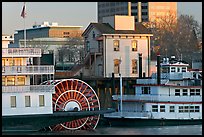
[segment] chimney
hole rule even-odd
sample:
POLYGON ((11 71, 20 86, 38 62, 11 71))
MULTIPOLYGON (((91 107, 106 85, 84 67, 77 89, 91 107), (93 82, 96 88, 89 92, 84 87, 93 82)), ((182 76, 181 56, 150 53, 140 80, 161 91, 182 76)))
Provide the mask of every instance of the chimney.
POLYGON ((160 74, 161 76, 160 67, 160 55, 158 53, 157 58, 157 84, 160 85, 160 76, 161 78, 160 74))
POLYGON ((139 53, 139 78, 142 78, 142 53, 139 53))

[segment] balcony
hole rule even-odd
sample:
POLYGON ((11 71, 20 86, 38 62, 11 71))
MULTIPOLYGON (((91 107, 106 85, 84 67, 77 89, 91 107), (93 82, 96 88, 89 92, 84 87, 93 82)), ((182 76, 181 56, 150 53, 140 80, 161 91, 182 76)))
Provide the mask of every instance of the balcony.
POLYGON ((41 57, 41 49, 39 48, 3 48, 2 51, 2 57, 41 57))
POLYGON ((27 85, 23 86, 2 86, 2 92, 5 93, 18 93, 33 92, 50 92, 54 93, 55 91, 54 85, 27 85))
POLYGON ((43 74, 54 74, 54 66, 46 65, 42 65, 38 66, 39 65, 35 66, 2 66, 2 75, 21 75, 24 74, 22 75, 40 74, 38 75, 43 74))
MULTIPOLYGON (((122 98, 123 101, 133 101, 154 102, 202 102, 202 95, 196 96, 171 96, 162 94, 152 95, 145 95, 141 94, 143 95, 123 95, 122 98)), ((113 100, 120 100, 120 95, 113 95, 113 100)))

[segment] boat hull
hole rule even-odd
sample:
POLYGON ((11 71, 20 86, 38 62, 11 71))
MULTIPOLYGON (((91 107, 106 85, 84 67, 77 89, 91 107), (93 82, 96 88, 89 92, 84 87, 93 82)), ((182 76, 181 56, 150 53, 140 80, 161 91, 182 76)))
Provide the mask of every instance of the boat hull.
POLYGON ((185 125, 197 125, 202 124, 202 119, 181 119, 183 120, 175 119, 144 119, 134 118, 136 119, 132 118, 105 118, 107 122, 110 126, 123 126, 127 127, 138 126, 168 126, 185 125))

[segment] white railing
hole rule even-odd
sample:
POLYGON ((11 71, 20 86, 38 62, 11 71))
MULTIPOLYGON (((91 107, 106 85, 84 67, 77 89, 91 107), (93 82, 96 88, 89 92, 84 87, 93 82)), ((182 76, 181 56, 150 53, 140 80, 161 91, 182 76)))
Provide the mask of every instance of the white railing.
MULTIPOLYGON (((157 84, 157 79, 137 79, 137 84, 157 84)), ((164 84, 168 82, 168 80, 161 80, 161 84, 164 84)))
POLYGON ((49 65, 41 65, 37 66, 39 65, 35 66, 34 65, 32 66, 2 66, 2 75, 13 75, 17 74, 15 75, 22 74, 54 74, 54 66, 52 65, 53 66, 49 65))
POLYGON ((2 86, 2 92, 5 93, 11 93, 26 92, 54 92, 55 88, 54 89, 54 85, 27 85, 23 86, 2 86))
POLYGON ((32 56, 37 57, 41 57, 41 49, 39 48, 3 48, 2 51, 2 57, 6 57, 21 56, 29 56, 30 58, 30 56, 34 57, 32 56))
MULTIPOLYGON (((193 73, 191 72, 171 72, 171 74, 169 73, 161 73, 161 79, 173 79, 178 80, 186 78, 193 78, 193 73)), ((156 79, 157 77, 157 73, 153 73, 155 74, 152 74, 152 77, 156 79)))
POLYGON ((104 117, 118 117, 133 118, 151 118, 152 114, 151 116, 151 112, 144 111, 140 112, 130 112, 122 111, 122 113, 120 112, 116 112, 104 114, 104 117))
MULTIPOLYGON (((173 96, 158 94, 160 95, 123 95, 122 98, 124 101, 132 100, 131 101, 141 101, 156 102, 160 102, 158 101, 163 102, 200 102, 202 101, 202 97, 201 95, 197 96, 173 96)), ((120 95, 113 95, 113 100, 120 100, 120 95)))

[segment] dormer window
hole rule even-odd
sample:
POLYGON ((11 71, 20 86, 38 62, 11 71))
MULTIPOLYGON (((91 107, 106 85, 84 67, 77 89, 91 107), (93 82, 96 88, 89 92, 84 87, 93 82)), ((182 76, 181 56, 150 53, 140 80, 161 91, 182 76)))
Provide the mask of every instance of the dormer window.
POLYGON ((95 32, 93 30, 92 36, 94 40, 95 37, 95 32))

